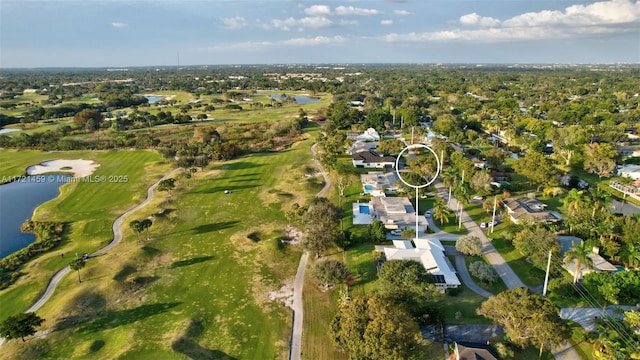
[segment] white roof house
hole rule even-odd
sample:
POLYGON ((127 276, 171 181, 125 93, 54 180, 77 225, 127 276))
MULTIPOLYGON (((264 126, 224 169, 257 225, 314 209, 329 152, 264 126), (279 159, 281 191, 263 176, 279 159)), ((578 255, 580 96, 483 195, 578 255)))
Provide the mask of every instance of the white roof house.
POLYGON ((361 182, 363 186, 363 192, 370 194, 373 196, 386 196, 385 191, 393 192, 397 189, 396 185, 397 178, 394 172, 389 172, 385 173, 381 171, 373 171, 366 174, 361 174, 361 182))
POLYGON ((456 272, 449 260, 445 257, 442 245, 438 239, 425 239, 415 238, 415 247, 408 241, 394 241, 394 247, 384 247, 383 249, 387 260, 405 260, 403 261, 413 260, 422 264, 426 271, 433 276, 435 284, 438 289, 443 291, 447 288, 454 288, 461 285, 460 281, 457 277, 456 272))
MULTIPOLYGON (((373 197, 371 202, 373 205, 375 215, 385 226, 388 229, 399 229, 403 230, 416 228, 416 212, 409 199, 400 197, 373 197)), ((418 225, 418 232, 425 232, 428 226, 428 223, 425 217, 421 215, 417 215, 418 225)))
POLYGON ((621 177, 627 177, 635 180, 640 179, 640 165, 627 164, 625 165, 620 167, 617 171, 617 175, 621 177))
POLYGON ((353 167, 374 168, 395 168, 396 157, 388 155, 382 155, 370 150, 368 151, 364 151, 358 152, 352 155, 353 167))
POLYGON ((380 141, 380 136, 378 132, 373 128, 368 128, 363 134, 356 136, 355 140, 364 141, 380 141))

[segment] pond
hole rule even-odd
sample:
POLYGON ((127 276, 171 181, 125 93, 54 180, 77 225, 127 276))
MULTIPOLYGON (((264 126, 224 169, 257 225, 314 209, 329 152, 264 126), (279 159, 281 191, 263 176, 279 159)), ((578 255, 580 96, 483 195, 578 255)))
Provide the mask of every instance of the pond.
POLYGON ((143 96, 148 99, 148 103, 151 104, 153 104, 163 100, 166 97, 162 96, 147 95, 143 96))
POLYGON ((28 233, 22 233, 20 230, 22 224, 27 220, 31 218, 36 207, 58 196, 60 186, 69 181, 71 177, 64 175, 39 175, 35 176, 24 176, 11 183, 0 185, 0 259, 27 246, 35 241, 35 235, 28 233))
MULTIPOLYGON (((295 95, 294 97, 296 101, 296 103, 301 104, 312 103, 316 102, 320 100, 320 98, 310 97, 309 96, 295 95)), ((270 97, 274 99, 279 99, 281 98, 281 94, 272 94, 270 97)), ((286 95, 289 96, 291 95, 286 95)))
POLYGON ((3 128, 5 129, 0 129, 0 134, 4 134, 9 133, 22 131, 21 129, 9 128, 3 128))

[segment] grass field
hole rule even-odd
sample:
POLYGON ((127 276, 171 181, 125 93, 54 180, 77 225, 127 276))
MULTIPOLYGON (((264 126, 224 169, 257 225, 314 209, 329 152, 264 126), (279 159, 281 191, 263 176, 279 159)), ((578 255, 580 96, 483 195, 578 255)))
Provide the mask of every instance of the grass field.
POLYGON ((67 222, 63 241, 49 253, 38 256, 20 270, 29 273, 12 286, 0 292, 0 319, 25 310, 34 302, 38 295, 44 288, 53 272, 65 266, 71 260, 60 256, 60 252, 69 254, 92 252, 103 246, 112 239, 111 224, 115 218, 144 199, 146 195, 146 188, 159 179, 169 168, 155 152, 145 151, 99 152, 61 152, 51 153, 35 151, 0 151, 0 174, 6 177, 24 174, 27 167, 48 160, 63 158, 68 159, 90 159, 100 164, 94 175, 128 175, 127 183, 71 183, 62 186, 60 196, 40 206, 35 212, 34 219, 67 222))
MULTIPOLYGON (((135 235, 124 225, 126 237, 120 245, 108 254, 91 260, 81 272, 84 282, 78 286, 74 273, 63 280, 53 298, 38 313, 48 320, 43 328, 56 329, 47 338, 31 342, 24 348, 17 341, 4 346, 16 358, 44 356, 51 358, 219 358, 225 356, 242 359, 287 358, 292 312, 279 300, 269 300, 269 295, 293 279, 300 254, 299 248, 281 244, 286 223, 281 210, 294 202, 302 203, 322 187, 321 180, 304 177, 304 169, 309 166, 311 141, 307 140, 279 153, 256 154, 229 162, 213 164, 189 180, 179 178, 178 189, 171 194, 161 193, 158 199, 132 217, 139 219, 152 216, 151 240, 136 245, 135 235)), ((91 213, 98 205, 79 200, 69 204, 46 205, 38 213, 51 214, 55 208, 79 215, 91 213)), ((81 234, 89 229, 109 227, 117 212, 114 207, 110 220, 101 223, 87 222, 71 228, 71 235, 81 234)), ((140 199, 126 194, 112 199, 136 204, 140 199)), ((7 173, 24 171, 17 162, 7 166, 7 173)), ((77 189, 64 198, 88 196, 77 189)))

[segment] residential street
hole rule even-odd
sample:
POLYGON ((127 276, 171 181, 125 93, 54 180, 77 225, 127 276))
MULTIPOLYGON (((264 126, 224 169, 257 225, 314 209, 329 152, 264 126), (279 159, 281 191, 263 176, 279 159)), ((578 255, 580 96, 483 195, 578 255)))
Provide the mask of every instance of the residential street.
MULTIPOLYGON (((462 223, 469 232, 469 234, 479 237, 483 244, 483 253, 488 261, 494 268, 496 272, 500 277, 508 288, 512 289, 526 286, 518 277, 488 239, 478 224, 474 222, 467 212, 463 208, 462 215, 462 223)), ((448 190, 440 181, 436 181, 434 184, 440 196, 446 199, 448 195, 448 190)), ((449 205, 450 209, 455 210, 458 205, 457 200, 453 197, 452 197, 449 205)))

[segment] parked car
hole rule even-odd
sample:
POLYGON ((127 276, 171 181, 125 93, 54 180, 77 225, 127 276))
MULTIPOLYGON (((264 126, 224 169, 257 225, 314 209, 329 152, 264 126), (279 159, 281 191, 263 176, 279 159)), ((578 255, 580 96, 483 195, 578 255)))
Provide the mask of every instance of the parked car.
POLYGON ((485 199, 481 196, 475 196, 471 199, 476 200, 482 200, 485 199))
POLYGON ((427 210, 424 214, 425 217, 427 218, 431 217, 432 213, 432 210, 427 210))
POLYGON ((483 229, 488 227, 488 223, 483 222, 479 224, 480 228, 484 228, 483 229))
POLYGON ((402 230, 398 229, 397 229, 390 231, 391 235, 397 236, 400 236, 402 234, 402 230))

